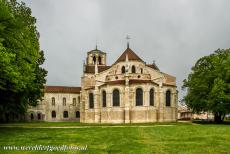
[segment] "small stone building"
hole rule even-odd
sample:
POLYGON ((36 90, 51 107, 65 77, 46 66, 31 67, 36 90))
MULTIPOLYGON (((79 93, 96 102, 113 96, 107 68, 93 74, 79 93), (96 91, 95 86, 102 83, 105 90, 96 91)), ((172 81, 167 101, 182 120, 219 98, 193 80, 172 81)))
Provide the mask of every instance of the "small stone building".
POLYGON ((27 114, 27 120, 34 121, 32 120, 43 121, 55 122, 60 121, 80 121, 80 92, 81 88, 79 87, 73 87, 53 86, 45 86, 45 94, 42 102, 41 100, 36 107, 29 107, 27 114))
POLYGON ((86 62, 83 67, 83 74, 81 78, 81 87, 64 87, 46 86, 44 100, 36 107, 30 108, 28 112, 29 119, 39 119, 47 121, 79 121, 83 123, 140 123, 177 121, 177 108, 178 96, 176 88, 176 78, 160 71, 156 64, 147 64, 128 46, 126 50, 121 55, 112 65, 108 66, 106 62, 106 53, 97 49, 87 52, 86 62))

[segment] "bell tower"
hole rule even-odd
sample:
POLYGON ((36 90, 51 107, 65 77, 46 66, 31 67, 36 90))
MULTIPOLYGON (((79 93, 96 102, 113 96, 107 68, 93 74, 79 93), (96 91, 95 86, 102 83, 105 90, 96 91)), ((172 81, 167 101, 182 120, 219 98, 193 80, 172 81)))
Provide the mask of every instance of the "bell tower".
POLYGON ((87 54, 86 65, 96 65, 96 64, 100 66, 101 65, 107 66, 106 65, 106 53, 101 51, 102 50, 98 50, 97 47, 97 45, 95 49, 88 52, 87 54))

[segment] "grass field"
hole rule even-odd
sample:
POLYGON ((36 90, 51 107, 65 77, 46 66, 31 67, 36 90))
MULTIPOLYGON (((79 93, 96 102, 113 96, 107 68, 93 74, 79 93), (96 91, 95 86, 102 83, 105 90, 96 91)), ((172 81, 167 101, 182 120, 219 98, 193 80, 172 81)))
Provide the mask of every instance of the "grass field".
POLYGON ((0 144, 1 148, 0 153, 49 153, 51 152, 39 151, 7 151, 3 150, 3 146, 9 145, 22 146, 47 145, 56 146, 60 145, 75 146, 87 146, 87 151, 65 151, 67 152, 60 151, 55 153, 93 153, 91 154, 100 153, 122 153, 126 154, 131 153, 141 153, 145 154, 154 153, 179 153, 183 154, 190 153, 198 154, 209 153, 230 153, 230 125, 194 125, 190 123, 179 123, 147 124, 125 125, 94 125, 74 123, 18 123, 14 124, 0 124, 0 144))

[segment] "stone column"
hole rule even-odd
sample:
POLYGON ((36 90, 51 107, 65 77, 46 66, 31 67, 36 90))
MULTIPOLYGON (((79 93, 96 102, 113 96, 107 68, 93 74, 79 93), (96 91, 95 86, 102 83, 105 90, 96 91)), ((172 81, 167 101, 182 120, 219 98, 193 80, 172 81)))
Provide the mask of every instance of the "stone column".
POLYGON ((124 102, 125 102, 124 107, 125 108, 124 111, 124 122, 126 123, 130 123, 130 101, 129 97, 130 93, 129 90, 130 92, 129 84, 129 80, 127 75, 126 74, 125 79, 126 80, 125 87, 124 102))
POLYGON ((95 119, 95 123, 100 123, 101 121, 100 105, 100 97, 99 90, 98 86, 95 86, 94 95, 94 105, 95 119))
POLYGON ((164 92, 162 87, 159 87, 159 92, 158 90, 159 94, 159 98, 158 113, 158 118, 159 122, 163 122, 164 120, 164 92))

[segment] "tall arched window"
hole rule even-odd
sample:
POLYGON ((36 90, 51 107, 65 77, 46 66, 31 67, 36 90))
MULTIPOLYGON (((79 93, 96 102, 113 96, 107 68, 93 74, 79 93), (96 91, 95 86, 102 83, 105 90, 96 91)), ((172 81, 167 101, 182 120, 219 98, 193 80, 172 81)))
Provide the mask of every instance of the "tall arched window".
POLYGON ((106 91, 103 91, 102 94, 102 103, 103 107, 106 107, 106 91))
POLYGON ((89 93, 89 108, 94 108, 94 97, 93 93, 89 93))
POLYGON ((52 111, 51 113, 51 117, 54 118, 56 118, 56 111, 52 111))
POLYGON ((55 99, 56 98, 52 97, 52 106, 55 106, 55 99))
POLYGON ((143 90, 141 88, 137 88, 139 89, 136 89, 136 106, 142 106, 143 104, 143 90))
POLYGON ((134 65, 132 67, 132 73, 136 73, 136 69, 134 65))
POLYGON ((171 104, 171 94, 170 90, 167 90, 166 93, 166 106, 170 106, 171 104))
POLYGON ((66 118, 68 118, 68 111, 64 111, 63 113, 63 117, 66 118))
POLYGON ((154 89, 152 89, 154 88, 150 89, 149 94, 149 96, 150 106, 154 106, 154 89))
POLYGON ((93 64, 96 64, 96 57, 94 55, 93 60, 93 64))
POLYGON ((100 66, 101 64, 101 57, 99 55, 98 60, 100 66))
POLYGON ((139 69, 141 70, 141 75, 143 72, 143 68, 139 69))
POLYGON ((80 118, 80 112, 78 111, 76 111, 76 118, 80 118))
POLYGON ((122 73, 125 73, 125 66, 122 66, 122 71, 121 69, 122 73))
POLYGON ((119 90, 115 89, 113 92, 113 106, 120 106, 120 97, 119 90))

